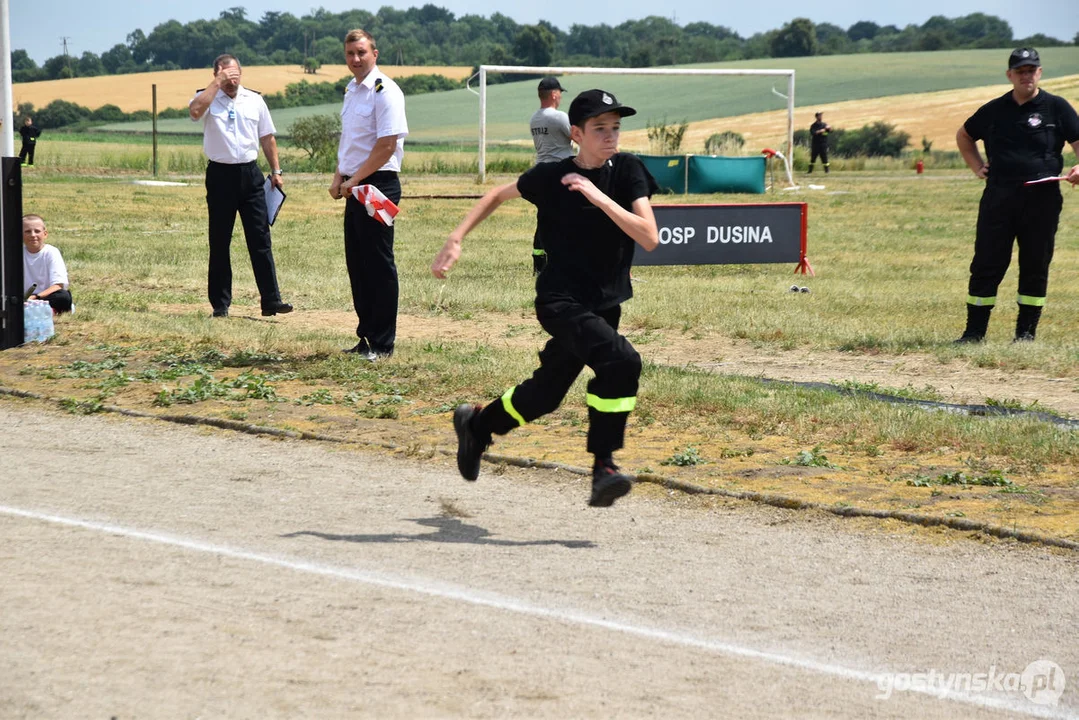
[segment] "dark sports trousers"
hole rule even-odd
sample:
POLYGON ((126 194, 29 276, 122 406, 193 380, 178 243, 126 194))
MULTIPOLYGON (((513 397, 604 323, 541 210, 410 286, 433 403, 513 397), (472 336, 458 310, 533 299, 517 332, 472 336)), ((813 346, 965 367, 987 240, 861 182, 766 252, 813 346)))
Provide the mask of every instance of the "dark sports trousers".
POLYGON ((824 166, 829 165, 827 145, 825 144, 821 144, 813 143, 811 147, 811 155, 810 166, 812 166, 816 161, 819 156, 824 166))
POLYGON ((40 298, 47 301, 54 312, 58 313, 62 313, 71 311, 73 304, 72 296, 69 290, 57 290, 44 298, 40 298))
MULTIPOLYGON (((369 215, 364 206, 351 193, 347 196, 344 218, 345 259, 351 286, 354 308, 358 318, 356 334, 373 352, 390 354, 394 351, 399 291, 398 275, 394 257, 394 227, 385 225, 369 215)), ((398 173, 391 171, 377 171, 357 184, 372 184, 396 204, 401 200, 401 190, 398 173)))
MULTIPOLYGON (((540 366, 531 377, 513 388, 509 401, 525 422, 530 422, 558 408, 571 386, 586 365, 596 374, 587 384, 587 393, 604 399, 633 398, 637 395, 642 360, 629 341, 617 332, 621 311, 620 305, 601 311, 591 311, 571 299, 537 304, 537 317, 551 338, 539 354, 540 366)), ((624 445, 624 431, 629 412, 601 412, 590 406, 587 451, 601 458, 607 458, 624 445)), ((519 422, 506 411, 502 400, 497 400, 484 408, 477 422, 477 430, 502 435, 519 426, 519 422)))
POLYGON ((19 155, 20 163, 25 163, 29 165, 34 165, 34 157, 36 146, 36 142, 30 143, 23 142, 19 155))
POLYGON ((981 199, 977 224, 974 256, 970 266, 969 295, 976 298, 991 298, 996 296, 998 287, 1010 264, 1013 242, 1017 240, 1019 269, 1018 294, 1034 298, 1046 297, 1049 268, 1054 251, 1055 237, 1062 205, 1062 195, 1056 183, 1026 186, 1015 183, 994 183, 990 181, 986 186, 981 199))
POLYGON ((281 301, 271 244, 271 238, 264 193, 264 179, 256 161, 239 164, 226 164, 209 161, 205 180, 209 221, 209 248, 208 299, 214 309, 229 308, 232 297, 232 273, 230 257, 230 247, 236 215, 240 215, 253 272, 260 295, 263 309, 281 301))

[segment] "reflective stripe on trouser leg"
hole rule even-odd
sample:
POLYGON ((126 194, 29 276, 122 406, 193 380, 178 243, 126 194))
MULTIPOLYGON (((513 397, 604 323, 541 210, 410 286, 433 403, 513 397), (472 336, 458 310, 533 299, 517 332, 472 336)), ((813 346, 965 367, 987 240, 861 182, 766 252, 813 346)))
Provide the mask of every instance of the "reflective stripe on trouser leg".
POLYGON ((506 413, 516 420, 519 426, 526 424, 526 421, 514 407, 512 402, 512 398, 515 388, 509 388, 501 397, 502 406, 506 413))
POLYGON ((996 297, 982 297, 968 296, 966 304, 978 307, 994 307, 996 302, 996 297))
POLYGON ((1046 297, 1038 297, 1023 295, 1021 294, 1017 296, 1017 304, 1021 306, 1027 306, 1044 307, 1046 303, 1046 297))

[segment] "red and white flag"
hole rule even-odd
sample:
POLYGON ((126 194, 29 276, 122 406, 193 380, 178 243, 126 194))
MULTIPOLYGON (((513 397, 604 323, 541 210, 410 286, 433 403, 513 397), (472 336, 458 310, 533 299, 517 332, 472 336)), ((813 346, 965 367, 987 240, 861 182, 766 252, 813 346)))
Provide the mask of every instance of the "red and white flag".
POLYGON ((364 204, 368 214, 383 224, 389 226, 393 226, 394 218, 399 212, 398 206, 394 203, 375 186, 368 184, 352 187, 352 193, 359 202, 364 204))

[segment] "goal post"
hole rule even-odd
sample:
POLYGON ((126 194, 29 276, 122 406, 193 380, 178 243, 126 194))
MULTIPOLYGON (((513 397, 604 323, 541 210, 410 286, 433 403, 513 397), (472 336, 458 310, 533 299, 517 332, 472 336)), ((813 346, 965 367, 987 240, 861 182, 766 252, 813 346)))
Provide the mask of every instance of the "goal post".
MULTIPOLYGON (((787 90, 786 95, 787 107, 786 162, 788 179, 793 183, 790 164, 793 155, 795 70, 791 69, 712 69, 690 68, 613 68, 480 65, 478 73, 479 103, 478 182, 483 183, 486 178, 487 106, 487 72, 502 72, 520 74, 549 75, 622 75, 681 76, 770 76, 787 78, 787 90)), ((633 100, 629 99, 632 106, 633 100)))

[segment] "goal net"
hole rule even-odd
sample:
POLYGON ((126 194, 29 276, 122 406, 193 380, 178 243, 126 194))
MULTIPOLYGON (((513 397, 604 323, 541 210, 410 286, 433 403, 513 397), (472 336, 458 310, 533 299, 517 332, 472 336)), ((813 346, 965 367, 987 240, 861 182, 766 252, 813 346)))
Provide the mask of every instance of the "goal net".
MULTIPOLYGON (((795 70, 791 69, 727 68, 614 68, 481 65, 477 74, 479 104, 478 181, 485 182, 487 170, 488 143, 531 142, 527 131, 528 119, 538 106, 535 83, 530 81, 490 85, 488 79, 491 73, 559 77, 567 88, 561 110, 567 110, 572 99, 579 91, 598 87, 614 93, 619 101, 638 110, 638 116, 623 120, 622 145, 624 149, 646 152, 645 125, 660 123, 667 125, 691 122, 690 137, 695 131, 700 137, 723 124, 716 119, 752 113, 775 113, 786 107, 785 123, 779 122, 774 132, 746 138, 746 151, 772 153, 784 161, 788 181, 794 185, 790 167, 793 146, 795 70)), ((703 140, 697 136, 695 147, 684 143, 682 153, 703 152, 703 140)))

